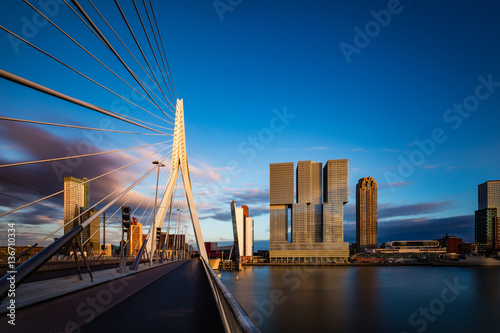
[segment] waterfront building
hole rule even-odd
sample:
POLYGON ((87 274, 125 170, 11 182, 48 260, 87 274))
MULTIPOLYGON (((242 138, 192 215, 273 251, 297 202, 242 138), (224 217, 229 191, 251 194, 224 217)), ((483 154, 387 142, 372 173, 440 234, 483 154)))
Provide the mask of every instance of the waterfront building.
POLYGON ((498 217, 500 209, 500 180, 493 181, 488 181, 482 184, 478 185, 478 209, 475 213, 475 238, 478 251, 482 253, 490 253, 494 250, 500 250, 500 225, 498 217))
POLYGON ((442 247, 441 246, 439 240, 415 240, 413 241, 395 241, 387 242, 383 248, 370 249, 365 253, 359 253, 355 256, 357 260, 364 259, 387 259, 388 261, 401 259, 418 261, 416 260, 430 260, 439 258, 442 255, 447 253, 447 249, 442 247))
POLYGON ((236 207, 236 201, 232 199, 231 206, 232 222, 233 228, 234 244, 233 257, 242 262, 252 262, 254 236, 253 219, 249 215, 248 207, 244 205, 240 208, 236 207))
POLYGON ((449 253, 454 253, 459 254, 461 253, 462 243, 462 238, 458 238, 457 236, 451 236, 447 233, 444 237, 439 240, 441 247, 446 248, 448 254, 449 253))
POLYGON ((356 186, 356 236, 357 252, 363 251, 366 249, 374 249, 378 247, 378 239, 377 220, 378 216, 377 199, 377 182, 371 177, 364 177, 359 180, 356 186))
POLYGON ((270 164, 270 262, 303 263, 332 262, 348 260, 349 248, 348 243, 343 241, 343 207, 348 201, 348 159, 339 160, 329 160, 323 169, 323 164, 310 161, 301 161, 297 162, 296 181, 296 190, 294 194, 294 162, 270 164))

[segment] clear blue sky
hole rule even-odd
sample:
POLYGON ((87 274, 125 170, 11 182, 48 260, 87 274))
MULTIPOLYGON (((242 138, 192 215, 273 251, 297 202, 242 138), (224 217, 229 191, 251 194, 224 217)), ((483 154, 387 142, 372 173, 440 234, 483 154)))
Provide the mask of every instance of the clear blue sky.
MULTIPOLYGON (((239 205, 247 204, 255 222, 255 240, 269 239, 268 191, 269 185, 269 163, 308 160, 325 163, 328 159, 349 158, 350 201, 345 207, 345 241, 355 242, 355 185, 360 177, 373 176, 379 184, 379 242, 401 239, 435 239, 449 232, 474 242, 474 211, 477 207, 477 184, 500 177, 500 134, 498 130, 500 101, 500 39, 499 4, 495 2, 445 1, 232 1, 220 1, 154 1, 155 7, 178 97, 184 99, 188 153, 204 236, 207 241, 231 241, 230 202, 234 197, 239 205)), ((1 32, 0 68, 105 108, 119 108, 115 97, 81 79, 25 45, 13 46, 6 33, 1 32)), ((91 58, 66 40, 52 26, 34 26, 33 12, 25 3, 0 3, 0 23, 84 72, 126 95, 131 90, 96 65, 91 58)), ((0 112, 3 116, 78 124, 98 124, 102 116, 0 80, 0 112)), ((56 155, 54 145, 60 144, 59 154, 66 155, 65 145, 76 146, 82 139, 82 132, 37 126, 39 139, 51 133, 54 146, 39 140, 16 137, 29 127, 2 121, 0 139, 2 144, 1 161, 21 161, 56 155)), ((54 21, 59 23, 101 59, 126 76, 113 57, 65 7, 59 4, 50 8, 54 21)), ((106 134, 94 147, 105 151, 162 141, 156 138, 106 134)), ((111 1, 97 4, 129 46, 134 44, 111 1)), ((19 180, 26 176, 27 168, 15 171, 0 170, 0 177, 19 180)), ((115 157, 107 161, 115 167, 123 164, 115 157)), ((153 120, 149 115, 136 113, 140 119, 153 120)), ((53 230, 55 225, 45 222, 43 228, 53 230)), ((9 182, 3 181, 2 192, 7 191, 9 182)), ((134 127, 117 123, 122 130, 134 127)), ((86 170, 78 170, 78 176, 84 176, 86 170)), ((50 190, 61 186, 52 182, 50 190)), ((54 170, 44 170, 54 177, 54 170)))

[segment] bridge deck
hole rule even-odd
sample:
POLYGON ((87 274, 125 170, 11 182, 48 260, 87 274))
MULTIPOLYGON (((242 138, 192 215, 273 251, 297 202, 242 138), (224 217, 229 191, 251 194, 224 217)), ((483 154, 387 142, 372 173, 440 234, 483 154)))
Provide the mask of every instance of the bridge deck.
POLYGON ((113 332, 117 331, 130 332, 195 332, 204 330, 224 332, 223 327, 212 292, 200 259, 166 265, 110 282, 31 306, 16 310, 16 326, 7 325, 7 318, 4 314, 0 320, 0 327, 7 327, 7 331, 26 332, 113 332))

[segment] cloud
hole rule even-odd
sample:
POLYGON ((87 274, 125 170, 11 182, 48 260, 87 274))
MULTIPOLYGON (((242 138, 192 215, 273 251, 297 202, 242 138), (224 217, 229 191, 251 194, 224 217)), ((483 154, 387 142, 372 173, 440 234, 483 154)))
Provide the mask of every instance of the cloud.
MULTIPOLYGON (((403 204, 399 205, 389 204, 378 204, 378 222, 387 221, 394 218, 404 216, 416 216, 435 213, 442 212, 453 207, 453 201, 444 201, 440 202, 431 202, 425 203, 403 204)), ((354 201, 353 203, 349 203, 344 206, 344 221, 349 222, 356 221, 356 204, 354 201)))
POLYGON ((413 216, 434 213, 441 212, 453 207, 453 201, 443 201, 441 202, 433 202, 410 204, 399 205, 385 204, 380 204, 378 207, 378 215, 379 221, 384 219, 388 219, 396 217, 405 216, 413 216))
POLYGON ((438 168, 447 164, 438 164, 436 165, 425 165, 421 167, 424 169, 433 169, 438 168))
POLYGON ((415 181, 407 181, 409 182, 402 181, 398 181, 400 182, 382 183, 383 184, 378 183, 378 189, 384 189, 398 187, 405 187, 410 185, 415 181))
MULTIPOLYGON (((432 240, 444 237, 446 233, 457 236, 465 241, 474 242, 474 215, 464 215, 462 216, 456 216, 441 218, 433 218, 425 217, 393 220, 385 222, 378 222, 378 240, 379 244, 390 241, 401 240, 432 240)), ((355 223, 350 224, 344 224, 345 228, 345 241, 351 242, 355 242, 355 223)))
POLYGON ((361 148, 353 148, 355 149, 351 149, 351 151, 356 152, 364 152, 365 150, 361 148))
MULTIPOLYGON (((154 152, 149 147, 144 149, 96 156, 13 167, 3 168, 0 178, 0 189, 2 204, 0 211, 4 212, 49 195, 63 190, 63 178, 67 176, 92 178, 106 173, 137 159, 137 155, 154 152)), ((58 136, 32 125, 13 123, 0 123, 0 140, 16 147, 14 152, 19 151, 23 154, 13 154, 13 150, 0 150, 0 165, 10 163, 14 161, 26 161, 68 156, 85 153, 102 151, 89 140, 58 136)), ((63 217, 63 193, 1 218, 2 221, 15 220, 19 226, 42 226, 48 234, 62 225, 63 217)), ((95 203, 108 195, 112 192, 125 186, 129 180, 150 166, 151 161, 147 160, 90 182, 90 194, 91 204, 95 203)), ((129 204, 136 207, 143 201, 145 207, 154 196, 140 192, 130 199, 129 204)), ((117 207, 112 207, 111 212, 119 208, 117 203, 117 207)), ((121 192, 117 191, 111 198, 121 192)))
POLYGON ((326 150, 330 149, 330 148, 322 146, 318 146, 314 147, 308 147, 303 150, 326 150))

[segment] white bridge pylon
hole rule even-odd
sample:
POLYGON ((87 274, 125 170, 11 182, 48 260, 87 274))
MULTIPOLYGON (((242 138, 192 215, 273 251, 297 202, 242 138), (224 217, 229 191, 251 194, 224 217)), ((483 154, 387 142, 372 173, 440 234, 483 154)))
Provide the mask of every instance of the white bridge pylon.
MULTIPOLYGON (((157 247, 155 234, 156 228, 162 226, 169 208, 177 179, 180 171, 182 178, 194 231, 197 244, 200 256, 208 262, 208 259, 193 197, 187 157, 186 150, 183 104, 183 99, 177 99, 172 153, 171 160, 171 168, 168 181, 159 207, 156 216, 149 232, 144 250, 146 253, 146 257, 152 258, 157 247)), ((168 243, 168 234, 166 240, 168 243)))

